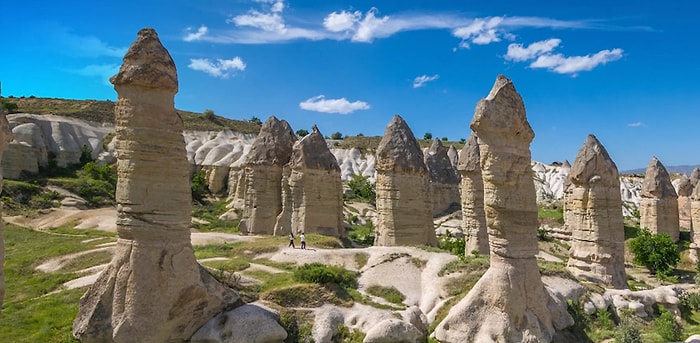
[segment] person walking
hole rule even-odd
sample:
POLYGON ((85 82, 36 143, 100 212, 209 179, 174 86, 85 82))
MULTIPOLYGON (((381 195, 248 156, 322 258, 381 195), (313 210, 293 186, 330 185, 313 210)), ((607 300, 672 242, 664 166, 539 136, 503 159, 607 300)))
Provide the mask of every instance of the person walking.
POLYGON ((301 245, 301 249, 306 249, 306 245, 305 236, 303 232, 302 232, 300 236, 301 245))
POLYGON ((295 248, 294 240, 294 236, 292 232, 290 232, 289 236, 290 242, 288 246, 288 247, 291 246, 293 248, 295 248))

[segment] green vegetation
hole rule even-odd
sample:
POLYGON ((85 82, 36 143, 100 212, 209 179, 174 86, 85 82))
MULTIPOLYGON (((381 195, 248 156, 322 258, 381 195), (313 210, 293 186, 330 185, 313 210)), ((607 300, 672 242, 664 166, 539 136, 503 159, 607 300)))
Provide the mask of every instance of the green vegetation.
POLYGON ((391 303, 396 304, 402 304, 405 299, 405 297, 399 290, 392 286, 383 286, 374 284, 376 285, 371 285, 367 287, 366 292, 374 296, 380 297, 391 303))
POLYGON ((656 331, 665 341, 680 341, 682 336, 682 331, 680 325, 676 322, 675 317, 672 313, 666 310, 662 310, 662 312, 660 316, 654 320, 653 324, 656 331))
POLYGON ((464 259, 465 257, 466 242, 464 237, 456 237, 448 230, 445 235, 438 235, 437 239, 438 241, 438 247, 443 250, 450 252, 452 254, 464 259))
POLYGON ((62 196, 56 192, 47 190, 36 183, 22 181, 8 180, 6 179, 2 181, 3 184, 2 193, 0 193, 0 200, 3 204, 3 213, 10 216, 19 215, 23 215, 28 217, 32 217, 36 214, 38 210, 61 206, 58 200, 62 200, 62 196))
POLYGON ((629 246, 631 251, 634 255, 634 262, 644 266, 649 270, 651 274, 659 274, 662 276, 667 276, 673 270, 680 260, 680 253, 677 245, 671 239, 669 235, 664 233, 660 234, 651 234, 649 230, 643 229, 636 238, 632 239, 629 246))
POLYGON ((307 282, 323 284, 328 283, 334 283, 347 288, 357 288, 357 274, 338 266, 329 266, 319 263, 312 263, 299 266, 293 273, 295 280, 302 282, 307 282))
POLYGON ((17 112, 18 106, 17 104, 8 100, 4 99, 0 100, 0 105, 3 111, 10 114, 13 113, 17 112))
POLYGON ((428 132, 427 131, 424 135, 423 139, 426 140, 432 140, 432 133, 428 132))
POLYGON ((356 174, 347 182, 347 186, 349 187, 352 192, 352 195, 346 196, 344 200, 353 200, 375 204, 376 202, 376 186, 369 181, 369 177, 364 176, 356 174))
POLYGON ((192 175, 191 184, 191 189, 193 201, 202 202, 204 197, 209 191, 206 178, 206 171, 201 169, 192 175))
POLYGON ((336 140, 344 139, 343 138, 343 134, 340 132, 335 132, 331 134, 330 138, 336 140))
POLYGON ((304 137, 308 135, 309 133, 309 131, 305 129, 300 129, 295 132, 297 136, 302 137, 304 137))
POLYGON ((563 207, 553 206, 553 208, 538 207, 538 219, 541 224, 548 224, 553 226, 560 225, 564 223, 563 214, 563 207))
POLYGON ((355 242, 361 244, 365 246, 372 246, 374 242, 375 238, 375 227, 369 220, 366 224, 362 225, 352 225, 352 230, 348 233, 348 237, 355 242))
POLYGON ((630 319, 624 319, 620 324, 615 334, 615 343, 643 343, 641 332, 636 324, 630 319))

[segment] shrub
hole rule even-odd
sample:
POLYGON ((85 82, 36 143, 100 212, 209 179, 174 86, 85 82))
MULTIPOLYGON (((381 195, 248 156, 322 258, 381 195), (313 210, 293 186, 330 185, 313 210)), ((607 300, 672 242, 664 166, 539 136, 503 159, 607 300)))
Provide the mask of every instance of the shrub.
POLYGON ((671 239, 669 235, 665 233, 657 234, 651 234, 647 228, 640 232, 639 236, 633 239, 630 244, 630 249, 634 256, 633 261, 644 266, 653 274, 659 273, 665 275, 672 270, 676 266, 680 259, 680 253, 677 245, 671 239))
POLYGON ((309 282, 322 284, 327 283, 334 283, 344 287, 353 288, 357 288, 357 276, 355 272, 350 271, 338 266, 329 266, 319 263, 312 263, 300 266, 293 272, 294 279, 301 282, 309 282))
POLYGON ((308 130, 302 129, 300 129, 296 131, 296 135, 300 137, 304 137, 308 135, 309 134, 308 130))
POLYGON ((262 125, 262 122, 258 117, 254 116, 249 120, 252 124, 253 123, 260 126, 262 125))
POLYGON ((208 187, 206 177, 206 171, 202 169, 194 173, 192 177, 191 184, 192 198, 198 201, 202 201, 203 197, 208 191, 208 187))
POLYGON ((399 290, 392 286, 370 285, 366 290, 369 294, 380 297, 391 303, 398 304, 402 304, 405 299, 405 296, 399 290))
POLYGON ((428 132, 427 131, 424 135, 424 140, 431 140, 432 138, 432 133, 428 132))
POLYGON ((375 228, 372 222, 368 222, 364 225, 352 225, 352 229, 347 236, 352 240, 360 244, 365 245, 369 245, 369 246, 373 245, 375 238, 375 228))
POLYGON ((676 321, 674 315, 670 312, 664 309, 661 314, 658 318, 654 320, 654 326, 658 334, 667 341, 677 341, 681 340, 682 331, 680 325, 676 321))
POLYGON ((16 103, 5 100, 2 100, 0 103, 2 108, 8 113, 10 113, 10 114, 14 113, 18 110, 18 106, 16 103))
POLYGON ((354 174, 352 179, 348 181, 347 186, 353 191, 354 197, 350 199, 355 199, 373 204, 375 204, 376 200, 376 196, 375 185, 370 182, 368 177, 358 174, 354 174))
POLYGON ((448 230, 445 235, 438 235, 438 247, 443 250, 445 250, 463 259, 465 258, 466 241, 464 237, 456 237, 448 230))
POLYGON ((337 139, 335 140, 341 139, 343 138, 343 134, 340 132, 336 132, 332 133, 330 137, 333 139, 337 139))
POLYGON ((643 343, 641 333, 639 329, 633 322, 628 319, 624 319, 620 324, 615 334, 615 343, 643 343))

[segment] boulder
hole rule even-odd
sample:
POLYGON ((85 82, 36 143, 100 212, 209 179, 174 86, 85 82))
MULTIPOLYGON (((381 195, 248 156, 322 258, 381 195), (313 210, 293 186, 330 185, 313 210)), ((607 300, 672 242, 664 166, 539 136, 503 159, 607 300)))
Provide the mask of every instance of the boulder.
POLYGON ((342 183, 340 173, 340 168, 335 157, 330 151, 323 136, 314 124, 311 133, 294 144, 289 163, 284 169, 282 184, 282 211, 277 218, 274 235, 288 235, 291 231, 295 233, 316 233, 332 236, 339 237, 344 233, 343 222, 343 210, 342 183), (286 227, 291 223, 291 228, 286 227))
POLYGON ((424 244, 433 246, 437 245, 432 219, 432 207, 430 197, 430 188, 428 172, 425 166, 422 152, 412 132, 407 124, 400 116, 396 115, 387 126, 383 137, 376 152, 376 169, 377 173, 376 190, 377 224, 376 230, 375 245, 384 246, 415 245, 424 244))
POLYGON ((367 332, 363 343, 419 343, 425 341, 425 335, 413 325, 400 319, 392 318, 390 319, 386 319, 379 322, 369 330, 367 332))
POLYGON ((640 204, 640 227, 649 229, 653 234, 667 233, 675 243, 679 238, 679 220, 678 197, 674 188, 667 170, 657 158, 653 157, 647 167, 644 181, 642 189, 642 196, 640 204))
POLYGON ((271 116, 264 123, 247 156, 244 169, 245 175, 244 208, 239 226, 241 233, 262 234, 273 234, 276 220, 282 209, 282 182, 283 168, 290 160, 293 146, 296 140, 296 136, 287 122, 271 116))
POLYGON ((489 255, 488 237, 486 219, 484 209, 484 190, 480 162, 480 154, 477 136, 472 132, 461 151, 458 165, 458 169, 461 175, 461 200, 462 228, 465 233, 466 238, 465 245, 465 255, 469 255, 474 251, 478 251, 479 255, 489 255))
POLYGON ((337 333, 339 325, 344 324, 344 316, 335 306, 326 304, 316 310, 316 313, 312 329, 312 335, 315 343, 328 343, 332 342, 332 337, 337 333))
POLYGON ((594 135, 589 135, 578 153, 572 166, 569 179, 570 183, 565 194, 564 215, 565 224, 572 233, 570 255, 567 267, 575 276, 607 285, 613 288, 627 288, 624 264, 624 227, 621 209, 620 187, 617 167, 603 146, 594 135))
MULTIPOLYGON (((470 126, 478 137, 484 186, 484 204, 489 236, 490 254, 490 267, 463 299, 451 309, 445 319, 439 323, 434 332, 435 337, 443 342, 550 342, 559 323, 572 322, 559 318, 554 322, 551 308, 556 306, 557 300, 548 295, 541 278, 535 256, 538 252, 536 235, 537 225, 537 210, 535 189, 532 181, 531 156, 529 148, 534 134, 527 120, 523 101, 510 79, 499 75, 489 95, 478 103, 470 126)), ((564 317, 569 315, 562 307, 557 313, 564 317)))
POLYGON ((459 187, 460 179, 447 153, 447 150, 439 139, 435 138, 430 147, 424 154, 424 162, 427 169, 430 180, 432 207, 432 215, 437 216, 448 210, 458 205, 460 201, 459 187))
POLYGON ((189 342, 194 343, 282 343, 287 337, 287 333, 283 327, 279 324, 279 315, 268 308, 258 304, 253 303, 243 305, 232 310, 221 313, 210 320, 204 325, 194 334, 189 342))
POLYGON ((240 300, 234 291, 220 284, 196 262, 190 238, 191 202, 190 175, 182 132, 182 122, 174 109, 174 96, 178 88, 175 64, 153 29, 142 29, 124 57, 119 73, 110 79, 118 94, 115 115, 118 154, 116 199, 118 239, 113 259, 80 301, 78 314, 73 324, 73 335, 82 342, 178 342, 188 340, 196 330, 225 308, 229 308, 240 300))

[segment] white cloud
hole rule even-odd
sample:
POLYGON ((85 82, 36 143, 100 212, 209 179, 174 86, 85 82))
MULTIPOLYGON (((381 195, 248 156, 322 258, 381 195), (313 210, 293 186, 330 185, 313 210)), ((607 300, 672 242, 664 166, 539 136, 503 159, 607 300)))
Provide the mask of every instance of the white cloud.
POLYGON ((414 79, 413 84, 413 88, 418 88, 423 86, 428 82, 436 80, 440 77, 436 74, 431 76, 425 75, 419 76, 414 79))
POLYGON ((344 32, 353 29, 362 16, 362 12, 358 11, 352 12, 343 11, 339 12, 334 11, 324 18, 323 24, 325 28, 329 31, 334 32, 344 32))
POLYGON ((334 113, 347 114, 359 110, 366 110, 370 108, 369 104, 363 101, 359 101, 349 102, 346 98, 334 99, 325 99, 324 94, 307 99, 299 104, 300 108, 306 110, 327 113, 334 113))
POLYGON ((271 32, 283 32, 285 29, 285 24, 283 19, 280 14, 276 12, 270 13, 265 13, 254 10, 250 10, 247 14, 236 16, 226 21, 231 22, 238 26, 247 26, 260 29, 271 32))
POLYGON ((635 122, 627 124, 627 126, 632 127, 637 127, 644 126, 644 123, 640 122, 635 122))
POLYGON ((184 41, 188 42, 200 40, 205 36, 208 31, 208 29, 205 25, 201 25, 197 30, 196 32, 192 32, 192 28, 188 27, 186 30, 187 33, 183 39, 184 41))
POLYGON ((561 54, 549 54, 541 55, 534 61, 530 65, 531 68, 542 68, 562 74, 576 74, 581 71, 589 71, 600 65, 623 58, 623 50, 619 48, 610 50, 603 50, 592 55, 590 54, 583 56, 572 56, 566 57, 561 54))
POLYGON ((386 24, 390 17, 386 16, 379 18, 374 15, 379 11, 375 8, 371 8, 365 15, 364 19, 359 22, 359 26, 352 38, 352 41, 361 42, 372 42, 376 35, 378 30, 380 30, 382 25, 386 24))
POLYGON ((484 45, 500 41, 499 33, 497 29, 504 19, 503 17, 490 17, 486 18, 475 18, 469 25, 456 28, 452 32, 454 36, 462 39, 460 47, 465 48, 469 48, 469 42, 480 45, 484 45))
POLYGON ((561 39, 553 38, 551 39, 535 42, 529 45, 525 48, 522 44, 517 44, 513 43, 508 46, 507 54, 505 55, 505 59, 519 62, 533 59, 543 54, 551 52, 555 48, 561 43, 561 39))
POLYGON ((214 61, 205 58, 199 59, 190 59, 190 63, 188 67, 195 70, 204 72, 214 77, 223 78, 227 78, 237 71, 245 71, 246 65, 240 57, 237 56, 229 60, 223 59, 217 59, 214 61))

